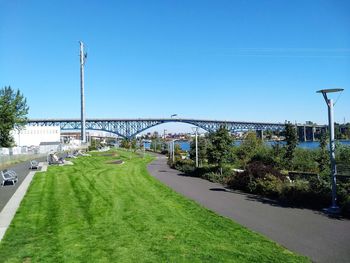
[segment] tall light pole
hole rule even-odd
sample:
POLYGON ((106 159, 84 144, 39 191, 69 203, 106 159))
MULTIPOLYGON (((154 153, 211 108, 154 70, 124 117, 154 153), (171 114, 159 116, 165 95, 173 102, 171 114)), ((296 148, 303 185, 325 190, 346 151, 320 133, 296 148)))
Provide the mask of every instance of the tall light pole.
POLYGON ((320 90, 316 92, 318 93, 322 93, 323 96, 327 105, 328 111, 329 133, 330 145, 329 150, 330 148, 331 173, 332 185, 332 205, 326 210, 330 213, 339 213, 339 208, 337 205, 336 183, 336 174, 337 174, 335 158, 335 152, 334 119, 334 112, 333 108, 334 106, 333 99, 329 99, 328 100, 327 93, 331 93, 343 91, 343 89, 323 89, 325 90, 320 90))
POLYGON ((81 141, 84 143, 86 143, 86 139, 85 120, 85 105, 84 86, 84 69, 85 61, 87 57, 87 56, 86 52, 84 55, 84 43, 81 41, 79 41, 80 45, 80 77, 81 97, 81 141))
POLYGON ((198 168, 198 127, 192 127, 193 132, 195 132, 195 145, 196 159, 195 157, 196 164, 196 168, 198 168))
POLYGON ((172 161, 174 164, 175 160, 175 143, 176 139, 173 139, 172 142, 172 161))

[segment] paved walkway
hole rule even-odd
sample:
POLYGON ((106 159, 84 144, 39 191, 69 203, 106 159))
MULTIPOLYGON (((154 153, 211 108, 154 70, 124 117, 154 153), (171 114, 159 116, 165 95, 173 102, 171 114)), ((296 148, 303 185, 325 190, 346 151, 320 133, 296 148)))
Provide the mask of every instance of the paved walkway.
POLYGON ((18 182, 14 185, 6 185, 0 188, 0 241, 1 241, 14 216, 31 182, 34 175, 37 171, 46 171, 47 167, 43 162, 39 163, 40 170, 36 170, 32 171, 29 170, 29 162, 25 162, 16 165, 10 168, 10 169, 15 171, 18 177, 18 182))
MULTIPOLYGON (((7 169, 12 170, 14 170, 16 173, 18 177, 18 181, 14 186, 10 185, 7 185, 3 187, 0 186, 0 211, 1 211, 12 196, 20 186, 30 171, 29 169, 30 167, 29 161, 27 161, 12 166, 7 169)), ((47 158, 43 157, 40 157, 42 158, 40 158, 35 159, 39 161, 43 161, 47 158)))
POLYGON ((253 195, 230 191, 219 184, 213 183, 203 179, 185 176, 176 170, 170 169, 166 163, 167 159, 164 156, 158 155, 157 159, 148 166, 148 171, 155 177, 178 192, 196 201, 202 205, 222 215, 230 218, 246 227, 262 234, 275 241, 288 249, 309 257, 315 262, 350 262, 350 220, 330 218, 322 213, 313 210, 283 207, 272 201, 253 195))

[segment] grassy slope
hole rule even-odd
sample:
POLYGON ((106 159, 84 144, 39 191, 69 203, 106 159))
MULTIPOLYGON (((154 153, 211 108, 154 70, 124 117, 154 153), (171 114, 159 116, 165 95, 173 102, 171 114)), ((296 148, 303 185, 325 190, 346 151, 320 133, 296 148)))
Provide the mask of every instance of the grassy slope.
POLYGON ((146 165, 152 157, 128 159, 129 152, 118 152, 125 161, 123 165, 106 164, 106 161, 117 158, 99 156, 76 159, 74 166, 52 167, 45 173, 37 173, 27 194, 13 222, 0 246, 0 262, 173 262, 299 262, 308 261, 303 257, 297 256, 265 238, 246 229, 228 219, 221 217, 174 192, 147 174, 146 165))

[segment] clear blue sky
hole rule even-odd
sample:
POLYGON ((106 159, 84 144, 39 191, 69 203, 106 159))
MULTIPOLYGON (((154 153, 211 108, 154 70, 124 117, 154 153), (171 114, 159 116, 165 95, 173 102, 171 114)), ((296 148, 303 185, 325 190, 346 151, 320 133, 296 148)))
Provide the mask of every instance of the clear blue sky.
POLYGON ((88 60, 86 66, 86 97, 87 117, 118 118, 166 117, 176 112, 179 117, 255 121, 282 121, 286 120, 302 122, 309 120, 321 123, 327 123, 326 105, 321 95, 314 93, 319 89, 341 87, 346 88, 336 105, 336 122, 350 121, 350 1, 329 0, 287 1, 276 0, 208 1, 201 0, 163 1, 32 1, 0 0, 0 87, 8 85, 21 90, 27 98, 30 108, 29 118, 76 118, 80 117, 79 72, 79 39, 87 44, 88 60))

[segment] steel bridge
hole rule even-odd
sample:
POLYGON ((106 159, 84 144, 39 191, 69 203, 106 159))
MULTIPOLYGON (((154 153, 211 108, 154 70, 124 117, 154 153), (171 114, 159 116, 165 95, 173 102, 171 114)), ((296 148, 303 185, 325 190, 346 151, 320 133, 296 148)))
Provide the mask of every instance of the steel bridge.
MULTIPOLYGON (((92 130, 103 131, 113 133, 121 137, 130 139, 134 137, 138 134, 150 128, 164 123, 175 122, 190 124, 201 128, 209 132, 216 131, 219 127, 224 126, 231 132, 255 130, 253 131, 279 130, 283 130, 285 125, 284 123, 245 122, 235 121, 209 120, 187 119, 179 118, 170 118, 166 119, 87 119, 85 126, 87 130, 92 130)), ((28 121, 28 125, 33 126, 59 126, 63 130, 81 130, 81 119, 32 119, 28 121)), ((299 125, 305 129, 303 130, 312 128, 314 130, 315 126, 309 125, 299 125)))

